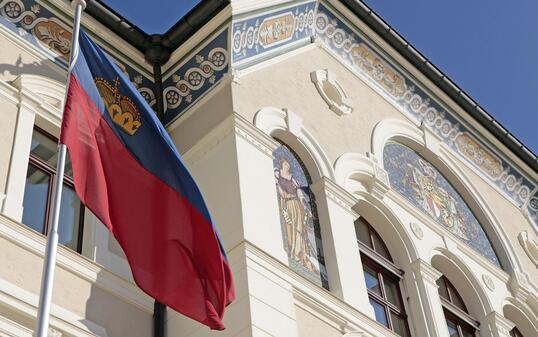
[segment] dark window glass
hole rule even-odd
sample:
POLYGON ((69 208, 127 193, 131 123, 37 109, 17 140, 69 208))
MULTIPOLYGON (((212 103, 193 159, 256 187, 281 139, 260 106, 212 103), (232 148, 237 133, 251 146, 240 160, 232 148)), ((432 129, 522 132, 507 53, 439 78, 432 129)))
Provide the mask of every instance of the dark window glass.
POLYGON ((515 337, 523 337, 523 336, 519 330, 518 331, 517 327, 514 327, 510 332, 510 336, 515 337))
MULTIPOLYGON (((40 129, 35 129, 32 136, 31 149, 27 174, 23 205, 24 209, 22 222, 29 227, 43 234, 48 232, 48 223, 51 217, 49 210, 51 201, 52 187, 56 178, 57 143, 55 139, 40 129)), ((83 207, 75 192, 72 177, 71 163, 68 156, 66 162, 62 199, 60 209, 59 230, 59 242, 74 250, 80 252, 81 246, 83 207)))
POLYGON ((456 289, 448 279, 444 275, 437 280, 439 295, 449 303, 447 304, 443 303, 445 316, 448 330, 450 337, 475 337, 475 329, 467 323, 460 317, 454 314, 454 310, 448 312, 447 307, 453 306, 461 310, 464 314, 468 314, 465 304, 456 289))
POLYGON ((359 245, 359 249, 364 249, 361 253, 365 281, 370 301, 375 313, 376 320, 381 324, 390 329, 399 335, 405 337, 410 336, 406 316, 399 286, 399 277, 395 275, 385 267, 389 263, 394 269, 398 269, 393 263, 389 253, 385 245, 377 233, 365 219, 359 218, 355 223, 356 236, 358 241, 365 245, 363 246, 359 245), (365 255, 364 251, 369 251, 372 250, 380 255, 372 254, 365 255))

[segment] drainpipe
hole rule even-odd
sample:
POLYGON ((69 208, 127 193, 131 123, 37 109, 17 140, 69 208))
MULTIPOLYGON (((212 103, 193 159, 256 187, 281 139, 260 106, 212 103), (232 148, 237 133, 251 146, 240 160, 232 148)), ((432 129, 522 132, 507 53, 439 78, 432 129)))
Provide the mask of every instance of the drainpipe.
MULTIPOLYGON (((156 102, 155 107, 155 111, 160 121, 164 124, 164 101, 163 94, 162 73, 161 66, 167 62, 170 56, 169 50, 162 45, 162 35, 151 35, 151 46, 145 51, 145 60, 153 65, 154 87, 154 91, 156 102)), ((154 302, 153 329, 153 337, 165 337, 165 327, 166 307, 167 306, 157 301, 154 302)))

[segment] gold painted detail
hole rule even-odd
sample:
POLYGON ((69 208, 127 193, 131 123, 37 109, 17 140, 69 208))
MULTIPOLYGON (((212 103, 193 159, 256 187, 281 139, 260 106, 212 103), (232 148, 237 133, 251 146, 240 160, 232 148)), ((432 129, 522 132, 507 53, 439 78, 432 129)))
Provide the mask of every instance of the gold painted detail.
POLYGON ((142 124, 141 121, 141 116, 136 105, 129 97, 120 94, 118 86, 119 84, 119 78, 117 78, 112 82, 115 84, 110 84, 107 80, 101 77, 95 78, 95 83, 107 110, 114 123, 118 125, 122 130, 131 136, 135 134, 142 124))
POLYGON ((37 23, 33 29, 34 34, 38 40, 45 44, 55 52, 67 60, 70 52, 72 33, 61 25, 54 21, 50 20, 48 21, 42 21, 37 23))
POLYGON ((502 161, 475 140, 467 131, 457 136, 455 143, 460 153, 479 167, 489 176, 494 179, 498 179, 501 175, 503 171, 502 161))
POLYGON ((295 26, 295 16, 291 13, 286 13, 286 14, 276 17, 264 19, 261 24, 259 30, 259 34, 260 44, 266 47, 288 40, 292 38, 295 26))

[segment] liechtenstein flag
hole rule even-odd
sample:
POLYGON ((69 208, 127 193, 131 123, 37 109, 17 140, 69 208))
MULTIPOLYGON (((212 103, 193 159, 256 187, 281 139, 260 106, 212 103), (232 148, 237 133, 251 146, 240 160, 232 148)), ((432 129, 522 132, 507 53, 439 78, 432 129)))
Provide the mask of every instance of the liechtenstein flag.
POLYGON ((81 200, 108 228, 123 248, 137 285, 149 295, 177 311, 214 329, 224 330, 222 320, 225 308, 234 299, 234 287, 230 268, 210 215, 200 191, 167 133, 149 106, 122 72, 109 58, 82 30, 79 37, 80 51, 69 80, 68 94, 63 119, 60 142, 66 144, 71 158, 76 192, 81 200))

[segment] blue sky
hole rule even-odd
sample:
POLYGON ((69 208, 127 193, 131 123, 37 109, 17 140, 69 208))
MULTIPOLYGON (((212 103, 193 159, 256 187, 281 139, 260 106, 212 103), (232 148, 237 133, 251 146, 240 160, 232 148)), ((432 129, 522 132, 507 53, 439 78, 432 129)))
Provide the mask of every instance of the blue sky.
MULTIPOLYGON (((403 1, 389 0, 365 0, 366 3, 472 97, 506 128, 534 152, 538 154, 538 21, 536 17, 538 10, 538 0, 503 1, 499 0, 407 0, 403 1)), ((139 0, 104 0, 107 4, 121 13, 128 19, 148 33, 163 33, 198 2, 198 0, 155 0, 151 2, 139 0)))

